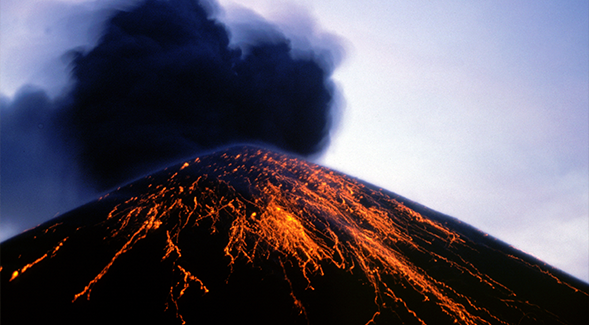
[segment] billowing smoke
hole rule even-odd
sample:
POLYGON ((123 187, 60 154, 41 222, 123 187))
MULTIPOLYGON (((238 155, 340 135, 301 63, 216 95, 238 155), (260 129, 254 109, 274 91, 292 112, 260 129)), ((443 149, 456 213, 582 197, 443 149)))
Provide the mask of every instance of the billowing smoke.
POLYGON ((219 10, 214 3, 189 0, 145 0, 123 10, 109 11, 97 44, 92 48, 75 48, 63 55, 70 60, 71 81, 60 97, 52 100, 39 89, 22 89, 12 101, 2 100, 2 213, 5 224, 7 216, 26 214, 19 199, 32 193, 46 200, 55 200, 41 191, 59 191, 60 200, 68 200, 62 190, 81 179, 84 186, 78 185, 76 190, 103 191, 175 162, 224 145, 247 142, 270 146, 306 157, 320 154, 328 144, 333 119, 337 114, 336 88, 330 78, 341 50, 334 41, 319 49, 293 47, 293 43, 278 28, 258 17, 251 24, 240 22, 241 29, 233 39, 227 27, 214 18, 219 10), (52 178, 51 185, 61 181, 59 188, 40 188, 36 185, 45 178, 52 178), (29 177, 38 169, 41 176, 36 178, 29 177))
POLYGON ((325 148, 328 141, 334 88, 328 79, 331 73, 319 60, 293 58, 290 42, 272 29, 273 37, 268 37, 266 31, 260 30, 259 43, 248 48, 246 55, 238 48, 230 48, 228 32, 222 24, 208 18, 206 10, 195 2, 186 0, 168 1, 148 0, 131 11, 118 13, 108 21, 105 32, 97 46, 89 53, 77 52, 73 64, 74 89, 71 95, 73 101, 60 117, 68 129, 68 138, 75 139, 80 151, 80 162, 101 188, 108 188, 162 164, 231 142, 262 142, 302 155, 316 154, 325 148))

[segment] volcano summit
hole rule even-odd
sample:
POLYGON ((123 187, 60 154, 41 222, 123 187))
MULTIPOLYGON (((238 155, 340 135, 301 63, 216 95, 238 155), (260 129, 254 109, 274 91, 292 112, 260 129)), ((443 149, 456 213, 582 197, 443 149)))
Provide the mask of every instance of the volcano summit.
POLYGON ((100 323, 232 324, 236 323, 283 324, 586 324, 589 319, 589 285, 547 265, 465 224, 396 195, 332 170, 285 155, 254 147, 234 147, 179 164, 120 188, 97 200, 2 243, 2 324, 54 323, 59 324, 100 323))

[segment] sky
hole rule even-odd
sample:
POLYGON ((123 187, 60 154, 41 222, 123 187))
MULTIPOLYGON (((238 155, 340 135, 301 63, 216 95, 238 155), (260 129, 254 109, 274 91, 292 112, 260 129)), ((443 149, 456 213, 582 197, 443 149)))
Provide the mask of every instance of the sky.
MULTIPOLYGON (((273 23, 299 47, 306 39, 315 48, 328 44, 337 66, 331 76, 338 90, 335 97, 340 103, 328 147, 316 162, 374 184, 461 220, 585 281, 589 281, 589 6, 586 1, 422 1, 246 0, 238 1, 220 0, 219 18, 239 37, 239 20, 257 15, 273 23)), ((104 16, 90 14, 128 6, 129 2, 77 0, 47 1, 29 0, 7 1, 1 3, 0 91, 5 104, 11 102, 25 84, 43 88, 49 98, 56 98, 68 85, 68 68, 63 54, 75 48, 95 46, 104 16)), ((31 196, 28 213, 47 216, 33 218, 37 223, 92 199, 94 192, 83 183, 82 171, 56 161, 20 184, 19 194, 31 196)), ((5 215, 0 218, 0 235, 3 240, 23 230, 23 224, 5 215)), ((64 153, 35 149, 42 154, 60 156, 64 153)), ((24 163, 39 168, 30 159, 24 163)))

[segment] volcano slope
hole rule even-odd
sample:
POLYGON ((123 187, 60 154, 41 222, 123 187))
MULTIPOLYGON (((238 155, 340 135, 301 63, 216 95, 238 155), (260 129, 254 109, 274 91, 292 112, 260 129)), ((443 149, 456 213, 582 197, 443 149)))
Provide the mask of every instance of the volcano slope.
POLYGON ((2 243, 2 324, 112 324, 135 323, 166 324, 367 324, 587 324, 589 319, 589 285, 551 267, 465 224, 396 195, 329 169, 296 158, 262 149, 244 146, 213 153, 167 169, 132 183, 88 204, 2 243))

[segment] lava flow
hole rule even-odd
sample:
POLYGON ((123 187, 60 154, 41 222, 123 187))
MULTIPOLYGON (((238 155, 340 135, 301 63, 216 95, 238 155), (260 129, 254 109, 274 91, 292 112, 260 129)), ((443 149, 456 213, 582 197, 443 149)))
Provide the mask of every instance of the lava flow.
POLYGON ((435 212, 403 198, 329 169, 292 157, 253 147, 238 147, 198 158, 149 176, 2 244, 2 269, 3 310, 2 323, 27 323, 47 319, 62 323, 89 322, 174 321, 179 324, 244 322, 298 324, 363 324, 367 323, 440 324, 573 324, 589 319, 589 286, 452 218, 435 212), (43 309, 43 318, 21 312, 33 305, 43 309))

